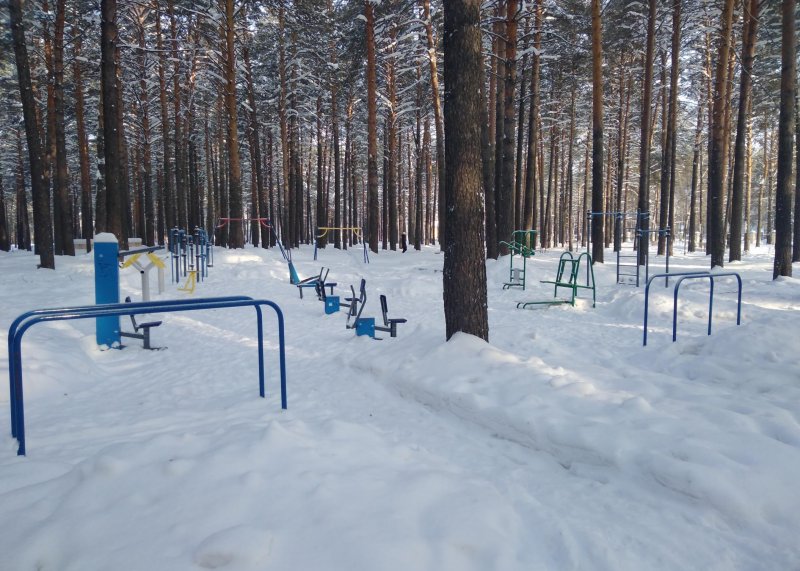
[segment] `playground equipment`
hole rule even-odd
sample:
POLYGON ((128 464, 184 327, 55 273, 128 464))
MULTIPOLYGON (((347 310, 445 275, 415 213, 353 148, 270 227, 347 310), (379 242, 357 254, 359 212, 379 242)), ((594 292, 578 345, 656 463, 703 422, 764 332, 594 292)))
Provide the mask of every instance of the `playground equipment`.
MULTIPOLYGON (((314 288, 316 291, 320 283, 323 287, 330 287, 331 295, 333 295, 333 290, 337 283, 333 282, 326 282, 327 276, 329 272, 325 267, 321 267, 319 274, 308 277, 304 279, 300 279, 298 274, 292 261, 288 261, 288 266, 290 277, 290 283, 298 288, 301 300, 303 297, 303 289, 308 288, 314 288)), ((319 292, 317 292, 318 296, 319 298, 319 292)))
POLYGON ((349 309, 346 321, 346 329, 356 329, 358 335, 357 326, 367 299, 365 285, 365 279, 362 278, 360 283, 359 296, 356 297, 355 291, 352 285, 350 285, 351 293, 351 297, 344 298, 347 303, 341 304, 349 309), (352 325, 351 324, 351 318, 355 318, 352 325))
POLYGON ((19 316, 10 326, 8 342, 11 419, 12 436, 18 440, 18 455, 26 455, 25 440, 22 364, 22 339, 26 331, 36 324, 43 322, 97 318, 112 318, 118 320, 120 315, 137 315, 156 311, 165 313, 214 309, 224 309, 240 307, 252 307, 256 310, 258 342, 259 391, 261 397, 265 398, 264 380, 263 331, 262 306, 269 306, 276 312, 278 324, 281 395, 281 407, 287 409, 285 355, 284 320, 281 310, 274 302, 267 300, 254 300, 243 296, 237 299, 227 298, 203 298, 195 300, 130 303, 45 309, 29 311, 19 316))
POLYGON ((260 226, 270 230, 276 243, 280 250, 283 257, 287 262, 290 261, 290 257, 281 242, 276 231, 276 228, 270 220, 270 219, 261 217, 247 218, 240 218, 220 217, 214 229, 221 229, 231 222, 241 222, 244 224, 248 222, 258 222, 260 226))
POLYGON ((329 231, 333 230, 338 231, 351 231, 355 236, 358 239, 362 242, 363 248, 363 255, 364 263, 369 263, 368 247, 366 241, 363 237, 363 229, 360 227, 318 227, 314 242, 314 260, 317 261, 318 247, 318 241, 327 235, 329 231))
POLYGON ((530 306, 568 304, 574 307, 578 289, 590 289, 592 293, 593 308, 596 304, 596 294, 591 255, 587 252, 581 253, 576 260, 570 252, 564 252, 560 257, 556 277, 553 281, 542 280, 541 283, 554 284, 554 300, 519 302, 515 307, 525 309, 530 306), (585 256, 588 265, 587 272, 586 285, 578 284, 578 275, 581 261, 585 256), (557 299, 559 288, 568 288, 571 293, 570 299, 557 299), (565 274, 569 265, 569 271, 565 280, 565 274))
POLYGON ((646 237, 644 241, 648 244, 645 251, 645 282, 649 283, 649 263, 650 259, 649 252, 649 235, 654 234, 658 236, 665 236, 666 240, 665 267, 665 272, 666 276, 665 281, 665 287, 668 287, 669 275, 669 269, 671 238, 671 229, 668 227, 662 230, 655 230, 641 231, 642 237, 646 237))
POLYGON ((171 257, 171 280, 179 284, 182 278, 186 278, 185 284, 177 289, 184 291, 193 292, 198 281, 203 281, 208 274, 208 268, 213 266, 213 249, 207 233, 201 228, 195 228, 193 235, 180 228, 174 228, 170 230, 168 244, 171 257))
POLYGON ((397 325, 408 322, 406 318, 388 318, 388 305, 386 295, 381 294, 379 299, 381 304, 382 314, 384 325, 383 327, 375 325, 374 329, 380 331, 389 332, 391 337, 397 337, 397 325))
POLYGON ((722 277, 736 277, 738 284, 737 311, 737 325, 741 324, 742 281, 740 275, 734 272, 713 273, 707 271, 703 272, 684 272, 671 274, 667 273, 657 274, 648 279, 645 291, 645 296, 643 330, 643 346, 647 346, 649 295, 651 283, 662 276, 667 280, 671 277, 678 277, 674 287, 673 300, 672 341, 675 342, 677 338, 677 319, 679 292, 681 284, 686 280, 697 279, 708 279, 710 283, 707 335, 711 335, 715 279, 722 277))
POLYGON ((350 302, 346 325, 346 329, 355 329, 356 336, 368 336, 377 340, 382 340, 374 335, 376 331, 382 331, 390 333, 391 337, 397 337, 397 325, 408 321, 404 318, 398 318, 390 319, 388 316, 388 306, 385 294, 381 295, 380 299, 382 311, 383 326, 377 325, 375 317, 361 317, 364 308, 367 300, 366 287, 366 280, 362 278, 360 284, 359 295, 357 298, 352 284, 351 287, 352 296, 344 299, 350 302), (355 318, 351 325, 351 318, 355 318))
POLYGON ((512 237, 509 242, 501 241, 500 245, 506 246, 509 250, 510 256, 509 281, 504 283, 503 289, 509 289, 513 287, 520 287, 525 291, 526 283, 526 271, 527 259, 535 254, 535 249, 537 230, 517 230, 512 233, 512 237), (514 268, 514 259, 517 254, 522 258, 522 267, 514 268))
POLYGON ((645 211, 625 212, 599 212, 587 211, 588 229, 587 252, 591 251, 591 226, 595 218, 613 216, 615 222, 614 229, 614 245, 617 256, 617 284, 640 285, 641 269, 639 262, 640 255, 644 256, 645 276, 645 282, 649 277, 649 243, 651 235, 664 236, 667 242, 665 272, 669 274, 669 264, 671 240, 671 230, 668 226, 664 229, 645 230, 646 223, 649 219, 649 212, 645 211), (628 236, 633 236, 632 250, 622 250, 628 236))
POLYGON ((149 271, 155 267, 157 270, 157 276, 158 294, 163 293, 165 288, 165 265, 163 260, 154 253, 164 248, 161 246, 153 246, 133 250, 118 252, 118 258, 121 262, 120 269, 132 267, 139 271, 141 278, 142 301, 150 301, 150 294, 149 271), (142 258, 146 258, 149 262, 145 266, 142 258))
MULTIPOLYGON (((152 347, 150 341, 150 329, 161 325, 162 321, 149 322, 138 324, 137 323, 133 314, 131 314, 130 319, 135 332, 130 332, 120 331, 120 336, 125 337, 139 339, 143 340, 143 348, 147 350, 157 350, 161 347, 152 347), (142 333, 138 333, 141 329, 142 333)), ((131 297, 125 297, 125 303, 131 303, 131 297)))
MULTIPOLYGON (((358 308, 359 298, 355 298, 355 293, 351 284, 352 297, 346 298, 343 302, 339 295, 327 295, 324 288, 337 284, 326 283, 323 278, 316 283, 316 291, 318 299, 324 303, 324 309, 326 314, 331 314, 339 312, 341 307, 348 307, 348 326, 350 317, 355 316, 358 308)), ((333 287, 331 287, 331 294, 333 293, 333 287)))

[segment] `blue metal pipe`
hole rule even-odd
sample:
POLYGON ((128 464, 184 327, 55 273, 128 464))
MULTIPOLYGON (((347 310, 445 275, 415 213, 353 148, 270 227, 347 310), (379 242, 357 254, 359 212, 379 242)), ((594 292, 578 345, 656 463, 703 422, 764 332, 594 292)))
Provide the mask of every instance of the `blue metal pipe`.
POLYGON ((674 277, 678 276, 701 275, 706 275, 710 272, 704 271, 699 272, 685 272, 666 274, 667 273, 657 274, 648 278, 646 285, 645 292, 644 317, 643 324, 643 346, 647 346, 647 329, 648 321, 649 295, 650 287, 653 281, 658 278, 670 276, 674 277))
POLYGON ((741 311, 742 281, 741 276, 735 272, 712 273, 706 272, 705 274, 697 275, 686 275, 680 278, 676 283, 674 292, 673 315, 673 342, 676 342, 677 322, 678 296, 681 283, 687 279, 692 279, 707 278, 710 280, 709 303, 709 316, 707 334, 711 335, 712 326, 713 306, 715 279, 721 277, 727 277, 731 276, 736 277, 738 284, 737 307, 737 325, 741 324, 741 311))
MULTIPOLYGON (((116 304, 77 306, 65 308, 48 308, 29 311, 22 314, 15 319, 9 328, 8 337, 9 372, 10 380, 15 378, 16 361, 12 359, 13 345, 13 339, 20 324, 28 318, 39 315, 56 315, 66 311, 79 311, 84 312, 101 311, 106 309, 115 308, 131 307, 130 303, 116 304)), ((157 311, 161 307, 175 305, 184 305, 190 303, 195 303, 199 301, 194 299, 183 299, 179 300, 165 300, 142 302, 135 305, 141 308, 149 307, 157 311)), ((250 296, 224 296, 226 297, 205 298, 206 300, 223 301, 250 300, 250 296)), ((15 416, 16 412, 13 406, 11 412, 11 418, 12 436, 16 436, 15 416)), ((9 394, 13 394, 14 388, 12 380, 9 394)))
POLYGON ((213 298, 206 298, 167 305, 163 302, 116 304, 81 310, 74 308, 63 308, 56 313, 32 315, 25 320, 18 318, 15 322, 14 334, 9 336, 10 348, 9 361, 15 361, 10 370, 12 423, 12 434, 19 442, 18 455, 25 455, 24 407, 22 373, 21 343, 25 332, 36 323, 48 321, 70 320, 94 318, 99 315, 106 316, 134 315, 152 312, 155 303, 161 303, 157 307, 160 312, 172 312, 252 306, 256 309, 258 322, 259 380, 260 395, 264 398, 263 331, 262 318, 260 306, 268 306, 275 310, 278 319, 281 386, 281 402, 283 410, 287 408, 284 323, 283 313, 276 304, 268 300, 241 299, 220 301, 213 298))

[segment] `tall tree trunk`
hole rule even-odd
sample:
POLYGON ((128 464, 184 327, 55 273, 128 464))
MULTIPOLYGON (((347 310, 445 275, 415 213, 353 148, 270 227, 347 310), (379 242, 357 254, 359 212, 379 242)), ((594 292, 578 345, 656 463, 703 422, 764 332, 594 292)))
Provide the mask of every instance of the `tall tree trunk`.
POLYGON ((421 0, 423 7, 423 19, 425 23, 428 54, 428 58, 430 65, 431 84, 436 134, 436 147, 438 176, 439 220, 438 237, 441 245, 444 235, 446 220, 444 208, 445 203, 443 186, 445 178, 445 170, 446 160, 445 153, 444 132, 442 120, 441 102, 437 66, 437 60, 436 45, 430 13, 430 0, 421 0))
MULTIPOLYGON (((386 76, 388 100, 388 109, 386 130, 387 142, 387 158, 388 170, 385 174, 387 188, 386 201, 388 231, 384 238, 384 242, 388 239, 390 250, 396 250, 398 239, 398 213, 397 206, 398 184, 398 172, 397 123, 398 119, 396 112, 397 101, 394 56, 391 50, 387 53, 387 65, 386 76)), ((388 32, 390 44, 394 44, 397 32, 393 26, 388 32)))
POLYGON ((625 210, 623 206, 623 190, 625 186, 625 175, 627 148, 627 128, 629 112, 631 84, 629 77, 626 90, 626 80, 625 73, 627 65, 627 60, 623 56, 623 60, 620 65, 618 124, 617 145, 618 149, 617 160, 616 203, 616 210, 620 213, 614 217, 614 251, 619 253, 624 237, 625 210))
MULTIPOLYGON (((601 18, 600 0, 592 0, 591 6, 592 10, 592 91, 593 95, 592 114, 592 212, 603 212, 603 96, 601 18)), ((604 235, 603 216, 594 216, 592 220, 592 256, 594 263, 604 263, 603 237, 604 235)), ((655 12, 655 0, 651 0, 652 8, 655 12)))
MULTIPOLYGON (((495 29, 497 41, 495 48, 496 70, 494 133, 495 131, 494 146, 494 203, 492 207, 494 214, 493 221, 494 231, 498 241, 509 240, 511 236, 505 236, 501 230, 503 169, 504 159, 505 76, 507 69, 505 62, 506 54, 505 25, 507 4, 506 0, 500 0, 497 5, 495 18, 496 22, 495 29)), ((502 253, 498 243, 498 254, 502 253)))
POLYGON ((5 202, 5 194, 3 186, 3 177, 0 175, 0 251, 10 251, 11 242, 7 216, 7 210, 5 202))
MULTIPOLYGON (((316 227, 327 227, 327 204, 325 200, 323 188, 323 159, 322 112, 322 95, 320 94, 317 99, 317 113, 316 126, 317 154, 316 193, 316 227)), ((317 243, 319 247, 324 248, 327 243, 327 236, 323 235, 321 238, 317 238, 317 243)), ((316 236, 316 228, 314 230, 316 236)))
POLYGON ((31 238, 27 196, 26 191, 24 162, 23 158, 22 139, 21 133, 18 129, 16 132, 17 152, 17 163, 15 177, 16 201, 16 239, 17 247, 21 250, 31 251, 31 238))
MULTIPOLYGON (((225 94, 228 122, 229 186, 230 218, 243 218, 244 214, 241 181, 241 169, 239 153, 238 130, 238 120, 236 98, 236 65, 234 39, 235 34, 234 13, 234 0, 225 0, 225 30, 226 52, 225 70, 226 86, 225 94)), ((230 225, 229 248, 244 248, 244 243, 243 223, 239 221, 232 221, 230 225)))
MULTIPOLYGON (((485 135, 487 140, 482 151, 485 213, 486 250, 488 259, 497 259, 499 252, 495 206, 496 202, 497 160, 497 144, 498 118, 502 112, 502 106, 498 107, 498 77, 499 70, 504 69, 501 65, 499 56, 500 48, 499 32, 502 1, 495 8, 495 18, 492 27, 491 43, 492 51, 489 58, 488 75, 488 99, 484 96, 486 107, 484 111, 486 119, 485 135)), ((481 89, 485 89, 485 81, 481 89)))
MULTIPOLYGON (((800 115, 796 102, 795 113, 795 186, 794 209, 794 223, 793 244, 792 261, 796 262, 800 261, 800 115)), ((748 178, 750 173, 750 153, 751 133, 748 128, 748 178)), ((748 185, 747 191, 748 205, 750 189, 748 185)), ((749 222, 745 227, 749 229, 749 222)))
POLYGON ((123 236, 123 209, 120 178, 122 156, 120 146, 118 123, 120 101, 117 82, 117 68, 115 54, 118 39, 116 21, 116 0, 102 0, 101 5, 102 18, 101 23, 101 68, 103 100, 104 160, 105 170, 106 230, 121 240, 123 236))
POLYGON ((487 297, 482 225, 480 123, 481 117, 479 85, 483 80, 479 0, 451 0, 444 5, 444 19, 445 83, 448 87, 445 97, 446 161, 448 166, 444 180, 447 216, 444 252, 444 305, 446 325, 446 336, 448 340, 457 332, 464 332, 488 340, 487 297))
POLYGON ((8 4, 13 44, 27 141, 32 183, 31 183, 34 207, 34 233, 40 258, 39 268, 55 269, 53 246, 53 234, 50 207, 49 190, 45 182, 45 166, 42 160, 43 152, 31 78, 24 32, 21 0, 9 0, 8 4))
POLYGON ((516 134, 515 172, 514 193, 514 229, 523 229, 524 219, 523 164, 524 164, 523 155, 525 116, 525 97, 526 77, 529 46, 530 18, 526 18, 526 22, 523 35, 525 38, 521 68, 519 75, 519 101, 517 117, 518 120, 516 134))
MULTIPOLYGON (((702 93, 698 103, 698 110, 694 141, 692 168, 692 176, 690 196, 688 251, 693 253, 696 248, 696 237, 698 229, 697 219, 698 215, 698 211, 696 205, 699 192, 698 186, 701 179, 700 165, 701 155, 701 141, 703 126, 703 114, 704 106, 702 93)), ((702 211, 702 200, 700 209, 702 211)))
POLYGON ((377 135, 377 89, 376 66, 374 9, 371 0, 365 0, 366 33, 368 105, 368 163, 367 167, 368 175, 368 185, 367 200, 368 204, 367 221, 367 237, 370 249, 377 254, 379 245, 379 215, 378 192, 377 135))
POLYGON ((751 0, 745 2, 746 8, 743 19, 742 66, 740 74, 740 91, 734 157, 731 203, 729 258, 729 262, 741 260, 742 249, 741 245, 744 193, 744 182, 747 158, 745 155, 746 147, 748 116, 752 89, 752 70, 755 51, 759 10, 759 0, 751 0))
MULTIPOLYGON (((53 50, 53 32, 50 18, 43 18, 41 25, 43 58, 46 70, 45 93, 42 99, 46 101, 44 126, 40 126, 41 137, 44 142, 44 182, 49 191, 53 182, 56 152, 55 124, 55 74, 53 50)), ((56 192, 53 192, 53 232, 54 254, 63 255, 62 233, 63 217, 59 209, 61 205, 56 192)), ((48 0, 42 0, 42 13, 51 14, 50 5, 48 0)), ((34 248, 38 248, 38 244, 34 244, 34 248)))
MULTIPOLYGON (((506 240, 510 239, 514 230, 514 212, 515 202, 514 191, 515 115, 516 53, 518 4, 517 0, 507 0, 506 15, 504 64, 505 62, 504 85, 502 162, 500 184, 496 192, 497 205, 498 237, 506 240)), ((500 246, 500 255, 509 254, 507 246, 500 246)))
POLYGON ((56 15, 53 42, 53 64, 54 76, 53 91, 54 95, 55 153, 55 175, 53 179, 54 201, 54 216, 59 222, 58 227, 60 250, 56 253, 75 256, 72 226, 72 202, 70 197, 66 145, 65 122, 64 67, 64 38, 65 16, 65 0, 56 0, 56 15))
MULTIPOLYGON (((650 163, 651 115, 653 72, 653 67, 655 44, 656 0, 649 0, 645 64, 643 87, 641 122, 639 182, 638 190, 639 194, 637 208, 641 217, 639 226, 643 231, 648 232, 650 225, 649 216, 645 215, 650 209, 649 191, 650 181, 650 163)), ((644 265, 648 252, 649 241, 645 233, 639 243, 638 256, 638 265, 644 265)))
MULTIPOLYGON (((485 218, 486 254, 487 259, 497 259, 498 253, 498 244, 494 214, 494 175, 493 146, 490 137, 491 130, 486 98, 486 81, 481 81, 480 86, 481 110, 481 145, 482 179, 484 195, 485 218)), ((422 166, 421 157, 418 165, 422 166)), ((419 138, 419 131, 417 137, 419 138)))
MULTIPOLYGON (((141 116, 142 124, 141 135, 142 153, 143 201, 144 228, 140 231, 145 245, 150 246, 155 245, 155 216, 152 192, 152 166, 150 132, 149 106, 148 69, 146 42, 146 21, 148 12, 142 9, 137 25, 137 29, 139 49, 138 58, 139 68, 139 98, 141 102, 141 116)), ((157 22, 157 27, 161 24, 157 22)))
POLYGON ((172 162, 172 148, 169 141, 170 134, 166 84, 166 51, 164 47, 161 25, 161 13, 160 8, 161 0, 156 0, 156 33, 158 58, 159 96, 161 119, 162 149, 163 153, 162 163, 163 189, 159 190, 162 197, 165 220, 165 229, 171 229, 177 225, 177 219, 175 211, 174 188, 173 184, 174 176, 174 166, 172 162))
MULTIPOLYGON (((174 0, 168 0, 167 4, 170 23, 171 44, 170 49, 170 58, 173 63, 173 76, 172 97, 174 116, 174 135, 173 139, 174 149, 174 158, 175 194, 174 198, 176 221, 178 227, 188 229, 186 182, 183 175, 184 171, 185 159, 183 151, 183 136, 181 128, 181 103, 182 99, 181 90, 181 64, 182 56, 179 56, 178 47, 177 22, 174 9, 174 0)), ((227 74, 227 62, 225 62, 225 69, 227 74)))
MULTIPOLYGON (((77 28, 74 24, 72 28, 73 44, 73 79, 75 87, 75 115, 80 177, 81 199, 81 237, 88 240, 94 235, 94 220, 92 206, 92 193, 89 157, 88 138, 86 133, 85 122, 83 80, 81 60, 82 56, 82 37, 77 28)), ((90 244, 87 253, 92 248, 90 244)))
POLYGON ((121 55, 118 41, 116 41, 114 51, 115 65, 117 74, 116 79, 117 96, 116 119, 116 133, 119 149, 119 172, 118 176, 120 213, 122 224, 121 234, 119 241, 121 249, 128 249, 128 241, 133 225, 130 190, 129 158, 127 140, 125 133, 124 110, 124 87, 121 80, 121 55))
POLYGON ((792 174, 793 142, 792 137, 794 125, 796 77, 795 42, 795 12, 796 0, 782 0, 781 8, 782 24, 782 54, 779 123, 775 223, 776 234, 773 279, 782 276, 792 277, 792 174))
MULTIPOLYGON (((334 227, 342 227, 342 194, 341 190, 342 182, 338 112, 338 79, 337 74, 338 62, 335 37, 332 30, 329 46, 329 60, 332 71, 329 89, 330 93, 331 111, 330 109, 333 143, 334 189, 334 227)), ((336 230, 334 234, 334 248, 341 249, 342 236, 341 231, 336 230)), ((331 23, 335 22, 332 4, 332 0, 328 0, 328 9, 329 19, 331 23)))
POLYGON ((673 176, 674 172, 677 110, 677 98, 680 58, 681 32, 681 16, 682 0, 673 0, 670 87, 667 116, 667 121, 660 182, 662 203, 660 210, 658 250, 658 255, 665 255, 668 244, 668 240, 665 231, 669 227, 670 231, 674 232, 674 183, 673 176))
POLYGON ((566 227, 568 247, 569 251, 573 251, 573 219, 572 215, 573 209, 573 156, 576 124, 576 82, 573 81, 571 87, 570 122, 568 146, 568 156, 566 170, 565 182, 567 190, 566 227))
POLYGON ((542 0, 534 0, 533 8, 534 14, 534 30, 530 92, 531 96, 531 108, 528 123, 528 138, 524 204, 523 223, 525 229, 537 229, 537 210, 536 206, 537 194, 537 162, 536 151, 540 135, 537 129, 540 103, 540 57, 542 30, 542 0))
POLYGON ((713 108, 709 141, 708 162, 708 190, 709 218, 707 222, 709 226, 709 251, 711 255, 711 268, 724 265, 725 236, 723 198, 724 191, 723 180, 727 162, 724 141, 724 117, 728 77, 728 72, 734 0, 725 0, 721 20, 720 42, 713 86, 713 108))
POLYGON ((423 151, 425 158, 425 194, 426 216, 427 223, 426 226, 426 234, 428 238, 428 244, 434 244, 434 214, 435 210, 432 206, 435 201, 432 191, 432 170, 430 148, 431 139, 430 132, 429 118, 427 116, 424 122, 423 141, 423 151))
MULTIPOLYGON (((262 165, 259 128, 259 121, 255 97, 255 90, 250 59, 249 48, 245 46, 242 53, 245 65, 246 80, 248 92, 249 119, 248 140, 250 148, 251 162, 251 168, 254 172, 256 184, 255 193, 251 200, 254 200, 252 211, 257 214, 252 217, 266 217, 266 195, 262 165)), ((257 221, 252 225, 253 245, 259 244, 256 237, 260 231, 261 244, 265 249, 268 245, 269 237, 269 229, 257 221)))

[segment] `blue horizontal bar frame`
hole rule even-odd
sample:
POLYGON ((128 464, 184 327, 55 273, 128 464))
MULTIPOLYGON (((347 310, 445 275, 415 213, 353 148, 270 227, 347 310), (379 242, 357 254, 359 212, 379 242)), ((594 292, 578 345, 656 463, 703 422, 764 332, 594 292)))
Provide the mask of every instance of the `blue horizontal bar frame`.
POLYGON ((650 285, 657 279, 663 277, 669 279, 669 277, 678 277, 674 291, 673 316, 673 343, 676 339, 677 307, 678 292, 681 284, 684 279, 692 279, 709 278, 711 282, 711 286, 709 304, 709 318, 708 333, 710 336, 713 304, 714 280, 717 277, 735 276, 738 281, 738 296, 737 325, 741 324, 741 307, 742 281, 740 275, 734 272, 728 272, 712 274, 710 271, 697 271, 695 272, 663 273, 653 275, 648 279, 645 290, 644 318, 643 323, 643 346, 647 346, 648 320, 649 299, 650 285))
POLYGON ((257 319, 259 379, 259 390, 261 398, 265 398, 263 343, 263 328, 261 306, 271 307, 276 313, 278 321, 280 369, 281 381, 281 408, 287 410, 284 320, 283 314, 278 305, 268 300, 255 300, 246 296, 232 296, 215 298, 201 298, 193 300, 182 300, 113 304, 33 310, 18 317, 9 329, 9 370, 12 437, 18 440, 18 455, 25 455, 24 405, 23 396, 21 343, 25 332, 36 323, 54 321, 88 319, 103 316, 137 315, 145 313, 160 312, 166 313, 210 309, 221 309, 252 306, 256 311, 257 319))
POLYGON ((680 277, 675 284, 673 310, 673 330, 672 341, 676 342, 678 300, 678 296, 680 287, 683 281, 689 279, 701 279, 708 278, 710 282, 709 301, 709 314, 707 335, 711 335, 713 310, 713 302, 715 279, 721 277, 727 277, 731 276, 736 277, 738 284, 737 315, 737 325, 741 325, 742 279, 738 273, 734 272, 725 272, 721 273, 708 273, 705 275, 688 275, 680 277))
MULTIPOLYGON (((9 371, 10 377, 10 395, 13 400, 16 359, 11 358, 14 351, 13 342, 17 330, 21 323, 30 317, 41 315, 57 315, 67 311, 73 312, 78 311, 85 312, 104 310, 113 307, 130 307, 130 304, 95 304, 84 306, 74 306, 66 308, 48 308, 28 311, 17 317, 12 323, 9 329, 8 338, 9 371)), ((143 302, 136 304, 137 307, 149 306, 156 310, 161 307, 171 305, 184 305, 188 303, 197 303, 197 299, 186 299, 184 300, 167 300, 143 302)), ((224 297, 206 298, 219 301, 249 300, 253 298, 246 296, 228 296, 224 297)), ((15 407, 11 406, 11 419, 12 437, 16 437, 16 426, 15 422, 16 414, 15 407)))

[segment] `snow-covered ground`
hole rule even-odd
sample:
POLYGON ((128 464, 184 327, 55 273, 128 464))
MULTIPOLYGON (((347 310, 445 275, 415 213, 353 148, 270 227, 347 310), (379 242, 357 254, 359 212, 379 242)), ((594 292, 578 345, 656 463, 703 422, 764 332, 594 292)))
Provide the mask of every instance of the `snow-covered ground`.
MULTIPOLYGON (((0 350, 0 569, 4 571, 357 570, 498 570, 798 570, 800 560, 800 279, 771 280, 772 254, 765 247, 726 269, 740 272, 744 280, 742 326, 736 326, 735 282, 719 279, 715 298, 713 334, 706 337, 708 283, 687 281, 682 288, 677 343, 671 343, 672 289, 653 286, 648 345, 642 348, 643 288, 615 285, 614 259, 596 269, 598 306, 593 309, 585 291, 575 306, 517 310, 515 301, 552 297, 552 287, 537 282, 554 277, 559 251, 540 253, 529 262, 528 291, 500 289, 508 274, 508 258, 488 262, 490 343, 462 334, 445 344, 441 278, 442 255, 431 247, 419 252, 381 252, 364 265, 359 248, 340 253, 328 247, 314 263, 312 247, 293 253, 301 277, 328 266, 340 292, 365 277, 369 300, 363 316, 379 315, 378 295, 388 295, 390 316, 407 318, 397 338, 374 341, 345 329, 345 313, 327 315, 310 291, 301 301, 278 250, 216 251, 216 263, 193 297, 243 294, 277 301, 286 316, 289 409, 279 409, 275 320, 266 313, 267 399, 258 398, 255 325, 251 308, 157 315, 164 325, 153 330, 153 344, 169 348, 148 353, 133 339, 123 351, 97 349, 91 320, 34 326, 23 341, 27 457, 18 457, 10 432, 5 334, 0 350)), ((93 257, 57 258, 57 271, 38 270, 32 253, 0 253, 0 332, 23 310, 93 303, 93 257)), ((673 257, 672 271, 707 269, 707 258, 699 255, 673 257)), ((139 298, 139 275, 131 268, 122 272, 121 294, 139 298)), ((160 298, 187 298, 173 283, 160 298)))

